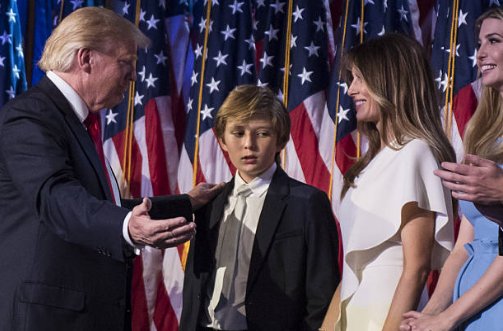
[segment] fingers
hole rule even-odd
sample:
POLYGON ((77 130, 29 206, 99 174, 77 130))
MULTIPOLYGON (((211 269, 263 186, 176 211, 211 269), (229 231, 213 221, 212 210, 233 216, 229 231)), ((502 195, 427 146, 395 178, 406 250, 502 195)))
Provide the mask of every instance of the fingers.
POLYGON ((158 221, 160 220, 155 220, 156 226, 155 233, 152 237, 152 246, 159 248, 164 248, 173 247, 183 243, 191 239, 195 235, 196 231, 196 227, 195 223, 191 222, 187 222, 182 216, 177 218, 158 221))
POLYGON ((412 320, 413 319, 408 319, 403 321, 402 321, 399 327, 399 330, 402 331, 408 331, 412 330, 412 326, 409 324, 412 320))
POLYGON ((215 192, 215 191, 218 192, 224 188, 225 184, 226 183, 222 182, 217 184, 212 184, 212 186, 210 190, 210 191, 215 192))
POLYGON ((472 173, 475 168, 467 164, 456 163, 446 162, 442 162, 441 164, 442 168, 446 169, 447 170, 456 174, 464 175, 468 175, 472 174, 472 173))
MULTIPOLYGON (((153 220, 147 215, 140 215, 133 213, 129 222, 128 227, 130 238, 135 244, 146 245, 158 248, 164 248, 176 246, 191 239, 195 233, 196 226, 194 222, 187 222, 186 218, 180 217, 161 220, 153 220)), ((138 210, 145 207, 137 206, 138 210)))
POLYGON ((454 182, 459 181, 465 177, 460 175, 459 175, 451 171, 450 171, 439 169, 435 170, 434 169, 434 174, 444 180, 450 182, 454 182))
POLYGON ((200 183, 195 186, 192 190, 187 193, 189 196, 193 209, 196 210, 203 206, 215 197, 224 187, 224 183, 216 184, 204 183, 200 183))
POLYGON ((493 166, 497 164, 493 161, 479 157, 479 156, 471 154, 467 154, 464 158, 465 163, 466 163, 473 166, 483 166, 481 167, 488 166, 493 166))
POLYGON ((407 312, 402 315, 404 319, 416 319, 422 316, 422 313, 415 311, 411 311, 407 312))

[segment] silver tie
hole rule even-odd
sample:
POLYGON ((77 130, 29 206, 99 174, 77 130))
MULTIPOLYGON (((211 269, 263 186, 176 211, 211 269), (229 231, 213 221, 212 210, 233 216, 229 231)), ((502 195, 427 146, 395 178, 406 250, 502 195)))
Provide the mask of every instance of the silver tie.
POLYGON ((242 185, 237 190, 237 200, 233 212, 228 217, 225 223, 225 231, 221 248, 220 255, 219 264, 221 267, 225 267, 225 272, 222 287, 222 294, 226 299, 230 298, 233 281, 235 276, 237 261, 237 254, 240 243, 241 231, 246 208, 246 199, 252 192, 246 185, 242 185))

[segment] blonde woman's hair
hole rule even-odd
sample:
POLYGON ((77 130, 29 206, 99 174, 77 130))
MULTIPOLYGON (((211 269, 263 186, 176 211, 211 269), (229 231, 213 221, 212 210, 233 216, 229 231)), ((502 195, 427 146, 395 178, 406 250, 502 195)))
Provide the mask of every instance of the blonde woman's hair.
POLYGON ((426 55, 421 45, 414 40, 402 34, 391 33, 364 43, 351 49, 345 58, 346 76, 351 77, 350 71, 354 69, 361 73, 362 78, 381 115, 382 133, 381 137, 375 123, 368 122, 358 123, 359 130, 368 137, 369 145, 368 151, 346 172, 341 197, 346 193, 350 186, 354 186, 354 180, 376 155, 381 149, 381 139, 388 146, 395 149, 400 148, 410 140, 416 138, 425 141, 430 147, 438 162, 455 161, 455 154, 442 128, 439 109, 434 81, 426 55), (396 141, 389 141, 390 137, 396 141))
MULTIPOLYGON (((464 145, 466 153, 475 154, 499 163, 503 163, 503 145, 500 140, 503 135, 503 102, 501 92, 490 86, 484 86, 481 95, 476 111, 467 125, 464 136, 464 145)), ((488 18, 492 18, 500 20, 503 25, 503 7, 495 7, 483 13, 476 21, 476 33, 478 34, 483 21, 488 18)))
POLYGON ((41 59, 38 63, 39 67, 44 71, 54 70, 62 72, 67 72, 71 69, 77 50, 85 48, 106 51, 117 42, 133 42, 139 47, 147 47, 151 41, 131 22, 108 9, 97 7, 85 7, 75 11, 62 20, 60 24, 56 27, 46 42, 41 59))
POLYGON ((284 147, 289 139, 291 125, 289 115, 282 103, 274 93, 269 88, 246 84, 237 86, 231 91, 222 104, 217 114, 215 121, 215 131, 217 137, 223 139, 226 126, 229 120, 240 122, 246 122, 255 118, 264 118, 271 121, 274 131, 277 135, 277 142, 278 146, 284 147))

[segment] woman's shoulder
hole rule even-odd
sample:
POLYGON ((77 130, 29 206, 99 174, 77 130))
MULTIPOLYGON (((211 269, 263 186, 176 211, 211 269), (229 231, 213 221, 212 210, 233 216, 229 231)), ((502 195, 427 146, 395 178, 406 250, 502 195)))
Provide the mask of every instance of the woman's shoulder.
POLYGON ((409 140, 401 149, 405 152, 411 153, 415 152, 422 153, 431 153, 431 151, 430 147, 427 142, 423 140, 418 138, 416 138, 409 140))
POLYGON ((431 148, 426 141, 416 138, 410 140, 402 146, 398 153, 403 158, 409 161, 414 161, 420 164, 425 163, 423 162, 429 163, 434 162, 432 163, 437 163, 431 148))

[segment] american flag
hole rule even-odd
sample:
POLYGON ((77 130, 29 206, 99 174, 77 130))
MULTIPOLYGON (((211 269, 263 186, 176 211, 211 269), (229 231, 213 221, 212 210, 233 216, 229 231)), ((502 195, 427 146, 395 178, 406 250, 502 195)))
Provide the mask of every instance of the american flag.
POLYGON ((456 151, 458 162, 463 158, 463 147, 462 142, 465 126, 473 114, 477 106, 481 89, 480 82, 477 77, 477 68, 476 64, 478 37, 475 33, 474 28, 475 22, 479 15, 491 7, 503 5, 503 0, 486 0, 480 1, 458 0, 456 1, 439 1, 437 5, 437 14, 436 27, 432 52, 432 65, 437 84, 442 96, 441 102, 444 124, 447 133, 456 151))
MULTIPOLYGON (((335 45, 331 26, 326 23, 332 21, 328 3, 323 1, 245 1, 222 1, 214 0, 194 5, 193 26, 194 44, 186 44, 189 50, 186 57, 180 55, 179 59, 187 59, 186 63, 177 67, 184 68, 185 79, 181 82, 190 86, 189 90, 185 89, 186 85, 181 85, 185 107, 187 124, 177 172, 176 192, 188 192, 198 181, 217 182, 229 180, 235 170, 219 147, 213 131, 213 121, 218 109, 228 93, 234 86, 246 83, 265 85, 273 89, 286 104, 292 120, 291 139, 283 154, 283 166, 291 176, 329 192, 333 182, 333 196, 338 196, 342 171, 338 163, 332 162, 334 156, 335 112, 331 113, 326 101, 327 91, 332 91, 329 69, 335 53, 335 45)), ((166 305, 159 304, 157 299, 161 292, 164 301, 170 300, 171 307, 176 313, 180 302, 180 258, 175 254, 170 255, 170 259, 150 258, 144 252, 142 268, 143 282, 139 283, 140 294, 145 293, 143 301, 144 326, 156 316, 165 317, 170 315, 166 305), (164 283, 159 281, 160 276, 147 279, 152 275, 164 274, 164 283), (141 289, 141 286, 152 286, 152 291, 141 289), (174 283, 175 291, 170 292, 170 288, 174 283), (168 297, 164 297, 164 291, 168 292, 168 297)), ((387 8, 376 6, 374 17, 383 24, 372 29, 374 36, 385 27, 395 31, 400 30, 422 37, 420 32, 415 31, 413 23, 421 16, 416 3, 414 18, 410 11, 409 2, 403 2, 404 8, 391 6, 395 11, 389 10, 385 16, 387 8), (398 9, 402 9, 401 18, 398 9)), ((344 4, 353 8, 350 15, 337 20, 357 26, 356 8, 360 2, 352 1, 344 4)), ((168 318, 171 323, 154 322, 152 327, 161 330, 161 323, 168 330, 174 330, 176 320, 168 318)), ((352 150, 344 146, 336 149, 345 158, 357 149, 352 141, 352 150)), ((367 29, 375 4, 368 0, 366 23, 367 29)), ((354 122, 345 129, 350 140, 355 126, 354 122)), ((347 42, 345 48, 359 42, 356 33, 351 42, 347 42)), ((139 63, 138 70, 143 74, 143 66, 139 63)), ((159 254, 152 250, 146 252, 151 255, 159 254)), ((344 89, 344 83, 339 80, 339 85, 344 89)), ((170 154, 171 159, 178 157, 170 154)), ((343 137, 343 131, 337 134, 343 137)))
POLYGON ((180 163, 179 182, 182 191, 188 190, 195 182, 203 181, 216 182, 228 180, 235 171, 219 147, 212 129, 215 115, 228 92, 237 85, 247 83, 268 86, 283 100, 291 116, 292 122, 291 139, 283 153, 284 167, 291 176, 321 188, 327 191, 330 175, 328 168, 330 156, 319 152, 322 127, 324 113, 325 95, 329 77, 328 38, 325 13, 327 8, 323 1, 236 1, 217 1, 207 2, 205 13, 197 23, 199 36, 195 48, 196 59, 193 73, 191 77, 192 87, 188 105, 188 126, 180 163), (207 61, 202 62, 205 53, 207 61))
MULTIPOLYGON (((37 1, 37 3, 34 7, 33 22, 33 45, 31 45, 33 53, 33 60, 31 64, 32 68, 31 85, 35 85, 44 75, 44 74, 37 65, 38 61, 40 60, 46 39, 48 38, 52 31, 62 19, 75 10, 83 7, 92 6, 104 6, 106 0, 72 0, 68 1, 62 0, 47 0, 43 1, 37 1)), ((26 0, 22 2, 27 2, 26 0)))
MULTIPOLYGON (((178 1, 128 1, 113 1, 113 9, 119 14, 136 23, 142 32, 151 39, 151 47, 138 50, 137 73, 137 81, 131 84, 128 97, 117 108, 102 110, 102 121, 105 152, 117 178, 123 197, 136 197, 173 194, 177 192, 176 182, 177 178, 179 150, 182 141, 185 124, 185 113, 182 93, 183 83, 186 79, 185 69, 189 43, 189 29, 186 12, 188 8, 186 3, 178 1)), ((145 248, 142 253, 134 262, 132 286, 132 330, 177 330, 182 305, 183 263, 184 250, 182 245, 179 249, 175 248, 163 250, 145 248)))
POLYGON ((219 182, 227 180, 231 177, 232 168, 218 145, 212 130, 215 115, 227 94, 235 85, 246 83, 253 83, 256 77, 255 46, 253 33, 251 4, 247 1, 229 1, 221 2, 213 0, 208 2, 201 15, 194 23, 194 30, 196 42, 194 48, 194 64, 190 77, 190 94, 186 101, 187 117, 187 127, 181 155, 178 176, 179 191, 185 192, 191 189, 195 183, 204 181, 211 182, 219 182), (203 61, 204 55, 207 60, 203 61))
POLYGON ((0 4, 0 103, 2 105, 22 92, 26 90, 27 86, 24 58, 24 49, 21 28, 21 20, 19 14, 16 0, 4 1, 0 4))
POLYGON ((355 157, 359 156, 364 145, 356 131, 356 120, 352 102, 348 95, 348 85, 342 78, 341 60, 344 55, 344 51, 367 40, 371 39, 389 32, 398 32, 414 37, 421 43, 429 33, 426 27, 433 5, 425 6, 425 1, 422 2, 423 6, 419 7, 418 2, 405 0, 389 1, 353 1, 349 0, 344 3, 343 15, 336 33, 336 44, 337 50, 334 65, 332 70, 327 105, 329 114, 332 120, 336 125, 336 142, 334 152, 335 164, 332 185, 332 200, 336 214, 340 201, 340 189, 343 182, 342 175, 347 171, 355 157))
MULTIPOLYGON (((446 112, 446 129, 450 128, 453 143, 460 142, 463 128, 476 106, 476 70, 473 59, 476 43, 472 28, 476 17, 489 6, 500 5, 500 0, 440 0, 436 6, 434 0, 206 0, 112 1, 52 0, 35 6, 35 46, 41 48, 53 27, 70 12, 82 6, 107 5, 137 24, 152 41, 152 47, 138 52, 137 78, 126 101, 114 109, 101 111, 105 151, 125 195, 134 197, 188 192, 198 181, 218 182, 230 179, 235 170, 219 147, 212 129, 214 116, 228 92, 236 85, 246 83, 266 85, 273 89, 286 104, 292 120, 291 139, 282 155, 284 168, 291 176, 318 187, 331 195, 335 215, 337 211, 342 177, 360 148, 352 105, 346 94, 347 86, 340 76, 340 59, 342 51, 383 32, 400 31, 414 37, 428 47, 433 35, 432 61, 439 88, 444 93, 452 87, 451 99, 444 97, 452 106, 452 113, 446 112), (449 50, 455 48, 458 53, 447 80, 449 50), (451 46, 451 27, 457 31, 455 47, 451 46)), ((185 246, 163 251, 147 248, 135 262, 133 285, 133 330, 177 331, 181 307, 185 246)), ((0 6, 0 32, 5 40, 0 35, 0 64, 2 91, 8 90, 4 78, 16 77, 8 54, 16 54, 8 14, 9 8, 3 2, 0 6)), ((39 60, 35 49, 34 62, 39 60)))

